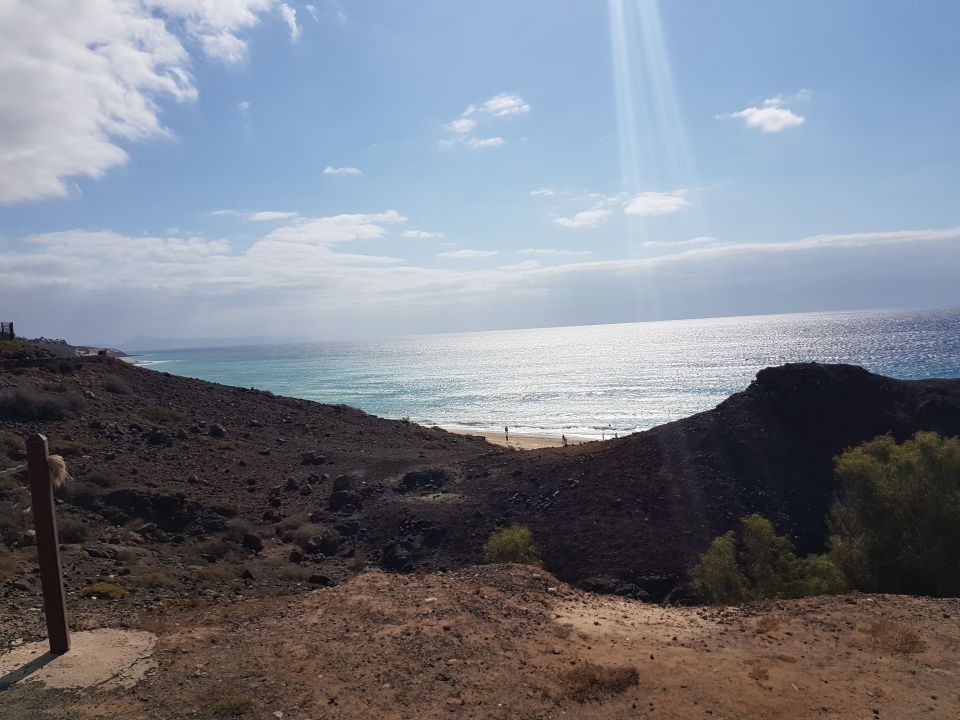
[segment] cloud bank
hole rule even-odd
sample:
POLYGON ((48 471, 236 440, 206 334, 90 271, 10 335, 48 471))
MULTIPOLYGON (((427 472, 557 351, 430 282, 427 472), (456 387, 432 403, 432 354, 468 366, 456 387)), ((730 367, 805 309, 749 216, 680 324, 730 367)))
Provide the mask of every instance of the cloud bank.
MULTIPOLYGON (((745 244, 694 238, 687 244, 661 244, 667 255, 597 260, 564 257, 564 251, 530 249, 522 254, 543 258, 547 266, 531 260, 503 267, 428 267, 407 262, 392 230, 405 221, 396 210, 295 219, 260 236, 248 246, 227 239, 195 237, 132 237, 109 231, 67 231, 33 235, 17 240, 18 249, 0 253, 0 303, 26 331, 100 342, 119 342, 144 331, 161 335, 248 335, 251 322, 279 335, 331 337, 568 324, 864 307, 927 307, 956 305, 955 268, 960 266, 960 228, 816 236, 788 242, 745 244)), ((496 255, 491 250, 451 250, 442 258, 466 262, 496 255)))
POLYGON ((0 11, 0 47, 4 56, 0 68, 0 146, 0 203, 12 203, 67 195, 69 177, 97 177, 128 160, 123 144, 170 134, 159 119, 161 101, 186 102, 198 96, 190 72, 190 48, 224 63, 236 63, 246 59, 247 45, 241 34, 253 27, 274 5, 274 0, 195 0, 7 0, 0 11))

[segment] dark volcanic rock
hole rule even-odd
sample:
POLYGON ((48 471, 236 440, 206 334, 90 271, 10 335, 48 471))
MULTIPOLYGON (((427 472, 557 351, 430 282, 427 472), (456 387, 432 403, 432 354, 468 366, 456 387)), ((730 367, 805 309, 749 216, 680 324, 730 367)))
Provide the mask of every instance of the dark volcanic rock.
POLYGON ((330 509, 336 512, 341 511, 345 511, 348 506, 355 508, 359 508, 362 504, 362 496, 357 493, 349 491, 336 491, 331 494, 329 505, 330 509))
POLYGON ((642 574, 682 580, 712 538, 736 526, 742 516, 757 511, 773 521, 778 531, 790 535, 801 552, 822 551, 826 533, 826 517, 837 490, 832 459, 849 448, 888 432, 901 441, 922 429, 949 435, 960 434, 960 382, 953 380, 902 381, 875 375, 857 366, 804 363, 764 369, 745 391, 735 394, 714 409, 617 440, 588 444, 562 450, 512 454, 511 458, 475 464, 473 473, 490 472, 482 484, 458 484, 452 491, 469 492, 488 516, 528 524, 541 550, 545 566, 562 579, 576 583, 599 575, 635 585, 657 598, 672 579, 645 585, 642 574), (518 464, 524 475, 514 475, 518 464))
POLYGON ((429 469, 410 472, 405 474, 401 480, 398 488, 401 492, 419 489, 430 489, 435 490, 442 487, 453 478, 451 474, 446 468, 431 468, 429 469))
POLYGON ((356 490, 359 481, 354 476, 348 475, 341 475, 334 479, 332 486, 332 491, 352 491, 356 490))

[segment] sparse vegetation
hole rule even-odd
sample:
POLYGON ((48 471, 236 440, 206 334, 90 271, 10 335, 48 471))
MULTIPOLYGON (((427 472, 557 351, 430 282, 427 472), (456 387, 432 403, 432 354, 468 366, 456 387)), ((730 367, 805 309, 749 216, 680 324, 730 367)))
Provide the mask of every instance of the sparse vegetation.
POLYGON ((538 549, 534 543, 532 533, 526 526, 516 523, 507 528, 498 527, 493 531, 484 547, 484 563, 513 563, 533 565, 538 567, 542 565, 538 549))
POLYGON ((932 432, 920 432, 900 445, 890 436, 882 436, 844 453, 836 459, 836 471, 841 483, 840 499, 833 508, 830 519, 832 532, 830 558, 849 578, 853 587, 863 591, 944 596, 960 595, 960 575, 956 571, 957 559, 960 555, 960 437, 945 439, 932 432))
POLYGON ((70 392, 53 395, 26 389, 20 389, 0 393, 0 419, 16 421, 49 421, 75 417, 81 414, 85 406, 84 398, 76 393, 70 392))
POLYGON ((0 543, 12 547, 20 542, 27 528, 27 517, 24 512, 25 506, 18 503, 3 501, 0 505, 0 543))
POLYGON ((158 589, 176 589, 181 587, 181 583, 169 574, 158 569, 150 569, 131 576, 130 581, 137 586, 158 589))
POLYGON ((293 528, 282 530, 281 541, 285 543, 292 543, 297 545, 308 552, 321 552, 328 555, 336 552, 339 548, 342 538, 341 534, 335 529, 323 524, 309 522, 293 528))
POLYGON ((51 441, 49 444, 49 450, 50 454, 57 454, 66 457, 70 457, 79 456, 90 452, 90 448, 81 443, 70 441, 51 441))
POLYGON ((128 595, 128 591, 124 588, 114 584, 103 582, 98 582, 84 588, 80 592, 81 597, 105 598, 116 600, 123 599, 128 595))
POLYGON ((869 646, 876 649, 900 655, 918 654, 926 649, 926 644, 916 632, 889 622, 873 622, 863 632, 867 637, 869 646))
POLYGON ((0 582, 13 576, 16 568, 16 563, 15 559, 11 553, 2 547, 0 547, 0 582))
POLYGON ((112 376, 103 381, 103 388, 109 392, 120 395, 129 395, 133 393, 132 388, 122 379, 116 376, 112 376))
POLYGON ((739 533, 730 531, 714 539, 692 571, 694 591, 710 603, 733 604, 748 601, 777 598, 793 598, 819 594, 835 594, 846 590, 846 583, 842 575, 827 557, 815 555, 800 559, 794 554, 792 545, 786 537, 776 535, 771 523, 760 515, 754 514, 742 518, 739 533))
POLYGON ((150 421, 159 423, 174 422, 185 422, 189 417, 187 414, 174 408, 164 407, 146 407, 138 410, 138 414, 145 419, 150 421))
POLYGON ((197 589, 216 589, 239 579, 244 570, 244 566, 232 563, 216 563, 216 564, 201 568, 196 571, 197 589))
POLYGON ((4 432, 0 434, 0 447, 6 448, 8 452, 13 451, 19 453, 24 452, 26 447, 24 438, 12 433, 4 432))
POLYGON ((582 703, 601 700, 611 695, 623 692, 630 687, 639 684, 639 674, 636 668, 631 666, 606 666, 584 661, 572 668, 560 674, 559 681, 565 695, 571 699, 582 703))
POLYGON ((210 700, 209 708, 211 713, 216 717, 241 717, 249 712, 254 706, 253 698, 248 694, 237 692, 221 692, 213 694, 210 700))
POLYGON ((84 476, 83 480, 91 484, 104 489, 116 487, 124 484, 123 478, 115 473, 108 471, 95 471, 84 476))
POLYGON ((70 517, 64 517, 59 519, 58 526, 59 539, 61 543, 68 544, 75 544, 87 541, 90 536, 90 528, 86 523, 78 519, 70 517))
POLYGON ((781 618, 775 615, 768 615, 760 618, 757 621, 754 628, 757 634, 767 634, 777 629, 781 623, 781 618))

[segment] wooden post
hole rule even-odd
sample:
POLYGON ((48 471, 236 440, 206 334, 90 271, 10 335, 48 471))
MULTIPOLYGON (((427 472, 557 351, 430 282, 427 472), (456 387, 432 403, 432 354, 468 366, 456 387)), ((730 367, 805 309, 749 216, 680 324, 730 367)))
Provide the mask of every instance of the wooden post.
POLYGON ((54 508, 53 488, 50 475, 47 438, 41 434, 34 434, 28 438, 26 445, 33 511, 46 622, 51 654, 64 654, 70 649, 70 639, 67 621, 62 573, 59 551, 57 526, 54 508))

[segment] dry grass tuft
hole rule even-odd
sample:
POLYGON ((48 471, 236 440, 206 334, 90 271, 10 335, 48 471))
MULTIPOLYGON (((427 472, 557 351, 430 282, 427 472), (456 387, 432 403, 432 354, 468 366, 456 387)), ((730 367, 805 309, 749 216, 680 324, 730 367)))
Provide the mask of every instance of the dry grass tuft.
POLYGON ((67 482, 71 481, 72 479, 67 470, 66 462, 62 456, 54 454, 48 457, 48 461, 51 479, 54 487, 58 488, 67 482))
POLYGON ((103 383, 103 388, 109 392, 122 395, 129 395, 133 393, 132 388, 122 379, 116 376, 113 376, 106 379, 103 383))
POLYGON ((14 576, 17 566, 16 561, 12 554, 10 553, 2 547, 0 547, 0 582, 14 576))
POLYGON ((242 717, 254 708, 254 701, 252 697, 245 693, 221 691, 213 694, 210 699, 209 710, 216 717, 242 717))
POLYGON ((185 413, 177 409, 164 407, 148 407, 137 410, 138 414, 142 417, 153 422, 163 423, 168 422, 182 422, 187 420, 189 416, 185 413))
POLYGON ((4 447, 9 451, 21 452, 25 451, 25 442, 24 438, 17 434, 6 432, 0 433, 0 447, 4 447))
POLYGON ((180 582, 174 577, 167 573, 155 568, 151 568, 130 577, 131 583, 141 587, 159 589, 177 589, 182 587, 180 582))
POLYGON ((766 634, 775 630, 779 627, 782 621, 781 617, 774 615, 760 617, 757 621, 754 628, 757 634, 766 634))
POLYGON ((871 623, 864 632, 868 639, 868 644, 871 648, 893 653, 899 655, 907 655, 920 653, 926 649, 926 645, 917 632, 887 621, 871 623))
POLYGON ((559 681, 566 697, 579 702, 597 701, 614 694, 623 692, 628 688, 639 684, 639 674, 636 668, 631 666, 605 666, 588 662, 583 662, 573 668, 560 674, 559 681))

